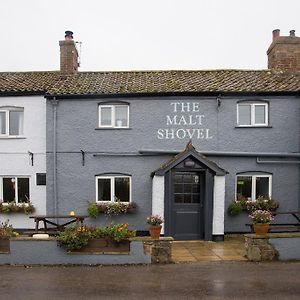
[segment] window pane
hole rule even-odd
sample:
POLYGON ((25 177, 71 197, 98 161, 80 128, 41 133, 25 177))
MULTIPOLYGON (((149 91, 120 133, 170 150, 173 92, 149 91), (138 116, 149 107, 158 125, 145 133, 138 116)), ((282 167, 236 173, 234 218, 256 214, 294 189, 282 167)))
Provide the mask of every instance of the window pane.
POLYGON ((261 105, 255 105, 255 124, 264 124, 266 123, 265 116, 265 106, 261 105))
POLYGON ((29 178, 18 178, 18 201, 19 203, 23 202, 24 203, 29 202, 30 198, 29 195, 29 178))
POLYGON ((111 180, 109 179, 98 179, 98 201, 111 201, 111 180))
POLYGON ((9 119, 9 134, 12 135, 22 135, 23 133, 23 111, 10 111, 9 114, 10 114, 9 119))
POLYGON ((0 134, 6 134, 6 113, 4 112, 0 112, 0 134))
POLYGON ((108 126, 112 125, 112 121, 111 118, 112 112, 111 114, 112 108, 110 107, 101 107, 101 126, 108 126))
POLYGON ((175 194, 174 197, 174 202, 177 203, 183 203, 183 199, 184 195, 180 194, 175 194))
POLYGON ((237 192, 236 190, 237 196, 237 200, 239 200, 241 198, 246 198, 249 200, 253 199, 252 198, 252 177, 250 176, 242 176, 244 177, 238 176, 237 179, 237 192))
POLYGON ((239 125, 251 125, 251 105, 240 105, 238 106, 239 120, 239 125))
POLYGON ((115 109, 115 126, 118 127, 127 127, 128 125, 128 106, 116 106, 115 109))
POLYGON ((256 177, 256 199, 260 196, 269 196, 269 177, 256 177))
POLYGON ((127 177, 116 177, 115 180, 115 196, 117 199, 115 200, 119 200, 118 199, 122 202, 129 202, 130 198, 130 179, 127 177))
POLYGON ((3 178, 3 202, 14 202, 15 200, 15 178, 3 178))

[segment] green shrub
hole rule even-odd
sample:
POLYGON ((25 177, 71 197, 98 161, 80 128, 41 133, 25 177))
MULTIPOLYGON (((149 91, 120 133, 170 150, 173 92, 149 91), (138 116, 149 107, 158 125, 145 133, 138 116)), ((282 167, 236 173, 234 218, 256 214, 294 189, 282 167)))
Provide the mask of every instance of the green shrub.
POLYGON ((102 238, 114 241, 115 242, 120 242, 136 236, 136 231, 128 229, 128 224, 112 224, 105 227, 101 227, 97 228, 93 234, 94 238, 102 238))
POLYGON ((92 203, 89 203, 88 206, 87 211, 89 216, 93 218, 97 218, 99 214, 99 210, 96 204, 92 203))
POLYGON ((237 215, 243 210, 242 207, 241 203, 235 201, 231 203, 230 204, 228 208, 228 214, 231 216, 235 216, 237 215))
POLYGON ((57 236, 57 239, 58 245, 64 248, 68 251, 71 251, 80 249, 88 244, 88 243, 91 238, 91 230, 87 227, 83 226, 79 226, 77 227, 73 227, 67 228, 57 236))

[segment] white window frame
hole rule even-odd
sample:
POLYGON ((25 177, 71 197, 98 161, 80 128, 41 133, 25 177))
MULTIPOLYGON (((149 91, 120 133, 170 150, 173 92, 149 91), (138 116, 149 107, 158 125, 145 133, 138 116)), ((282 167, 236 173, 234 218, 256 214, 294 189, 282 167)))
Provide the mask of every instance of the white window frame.
POLYGON ((252 178, 251 197, 250 201, 255 201, 256 199, 256 178, 259 177, 269 178, 269 188, 268 195, 271 199, 272 195, 272 175, 270 174, 254 174, 248 173, 250 174, 244 173, 242 174, 238 174, 236 175, 235 186, 235 198, 237 201, 237 189, 238 177, 250 177, 252 178))
POLYGON ((268 118, 269 114, 268 109, 269 111, 269 107, 268 103, 258 103, 240 102, 242 103, 237 103, 237 126, 240 127, 264 127, 268 126, 269 122, 268 118), (239 107, 241 106, 250 106, 250 124, 240 124, 239 121, 239 107), (264 106, 265 108, 265 123, 256 123, 255 116, 255 108, 258 106, 264 106))
POLYGON ((0 199, 1 203, 5 205, 9 205, 10 203, 14 203, 22 205, 27 204, 29 204, 28 202, 30 202, 31 188, 31 178, 28 176, 18 176, 10 175, 12 176, 7 175, 5 176, 0 176, 0 199), (3 178, 14 178, 15 182, 15 201, 11 202, 4 202, 3 195, 3 178), (29 181, 29 200, 27 203, 25 202, 20 202, 19 204, 18 195, 18 178, 27 178, 29 181))
POLYGON ((96 190, 96 203, 107 203, 116 202, 115 193, 115 178, 129 178, 129 200, 128 202, 122 201, 122 203, 130 203, 131 201, 131 186, 132 188, 131 181, 131 176, 121 175, 116 175, 114 176, 96 176, 95 180, 96 190), (110 179, 110 183, 111 189, 110 193, 111 195, 111 200, 106 201, 102 201, 98 200, 98 179, 110 179))
MULTIPOLYGON (((23 112, 23 116, 24 116, 24 108, 22 107, 13 107, 10 109, 6 109, 0 108, 0 112, 4 112, 6 116, 5 117, 6 130, 5 134, 1 134, 1 131, 0 134, 0 138, 3 137, 17 137, 24 136, 24 132, 22 135, 11 135, 10 132, 10 128, 9 124, 10 118, 10 112, 12 111, 16 111, 23 112)), ((23 131, 24 129, 24 123, 23 124, 23 131)), ((24 118, 23 117, 23 122, 24 122, 24 118)))
POLYGON ((129 105, 125 104, 117 104, 113 105, 99 105, 98 112, 98 116, 99 121, 98 126, 100 128, 129 128, 129 105), (116 121, 115 113, 116 107, 127 107, 127 126, 117 126, 116 121), (110 125, 102 125, 101 122, 101 112, 102 108, 111 108, 111 121, 110 125))

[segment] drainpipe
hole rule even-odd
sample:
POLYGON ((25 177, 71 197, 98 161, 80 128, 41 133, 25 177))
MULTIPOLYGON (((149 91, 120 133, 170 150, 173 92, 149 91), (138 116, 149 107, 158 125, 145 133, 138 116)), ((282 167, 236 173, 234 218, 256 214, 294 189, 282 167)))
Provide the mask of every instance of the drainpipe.
POLYGON ((57 215, 58 211, 58 206, 57 187, 57 108, 59 101, 55 98, 57 97, 53 97, 53 100, 51 101, 53 106, 53 187, 54 207, 54 215, 57 215))

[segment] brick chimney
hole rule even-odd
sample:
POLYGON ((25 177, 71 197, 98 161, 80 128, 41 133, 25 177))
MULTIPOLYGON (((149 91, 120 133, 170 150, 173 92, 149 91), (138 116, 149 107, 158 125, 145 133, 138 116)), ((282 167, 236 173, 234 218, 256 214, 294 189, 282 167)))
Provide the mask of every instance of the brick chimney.
POLYGON ((300 72, 300 37, 295 36, 295 30, 291 30, 289 36, 280 36, 280 30, 276 28, 273 32, 273 40, 270 46, 267 51, 268 59, 268 68, 290 72, 300 72))
POLYGON ((66 31, 65 34, 65 40, 59 41, 60 49, 60 71, 65 74, 74 74, 78 72, 79 63, 78 62, 78 51, 77 51, 75 43, 73 39, 73 32, 71 31, 66 31))

